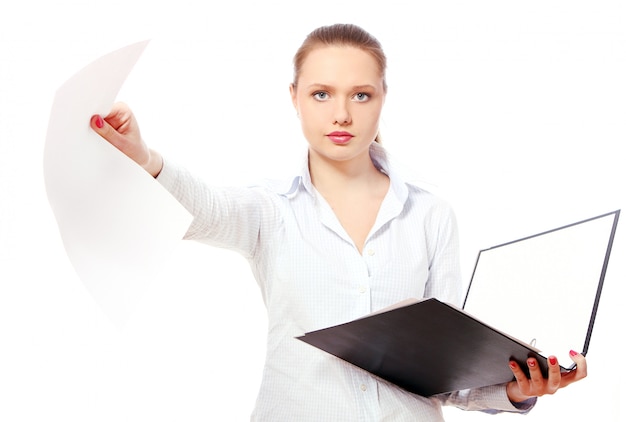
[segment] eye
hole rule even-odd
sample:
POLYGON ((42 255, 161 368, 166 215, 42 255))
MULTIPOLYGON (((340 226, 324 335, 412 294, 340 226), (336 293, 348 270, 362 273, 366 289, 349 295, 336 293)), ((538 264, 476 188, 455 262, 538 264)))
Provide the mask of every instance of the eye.
POLYGON ((370 95, 366 93, 362 92, 358 92, 360 93, 356 93, 353 97, 355 101, 360 102, 364 102, 370 99, 370 95))
POLYGON ((326 92, 322 91, 318 91, 318 92, 313 93, 313 98, 319 101, 324 101, 328 100, 329 96, 330 95, 326 92))

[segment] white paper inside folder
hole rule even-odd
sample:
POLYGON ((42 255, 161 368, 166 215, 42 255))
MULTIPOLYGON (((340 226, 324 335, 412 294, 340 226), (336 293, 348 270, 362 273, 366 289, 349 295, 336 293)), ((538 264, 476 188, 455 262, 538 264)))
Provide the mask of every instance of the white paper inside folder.
POLYGON ((619 216, 619 210, 480 251, 476 263, 463 308, 472 315, 508 334, 530 344, 540 350, 543 356, 555 355, 562 367, 569 368, 574 365, 568 355, 571 348, 586 355, 589 343, 619 216))

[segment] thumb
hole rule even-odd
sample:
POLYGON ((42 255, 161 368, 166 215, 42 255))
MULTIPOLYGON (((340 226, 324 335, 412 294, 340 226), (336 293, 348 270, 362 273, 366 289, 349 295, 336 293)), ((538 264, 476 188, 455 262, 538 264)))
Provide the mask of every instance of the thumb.
POLYGON ((123 141, 123 136, 119 133, 99 115, 93 115, 90 121, 90 125, 92 129, 110 143, 115 146, 119 149, 122 145, 123 141))

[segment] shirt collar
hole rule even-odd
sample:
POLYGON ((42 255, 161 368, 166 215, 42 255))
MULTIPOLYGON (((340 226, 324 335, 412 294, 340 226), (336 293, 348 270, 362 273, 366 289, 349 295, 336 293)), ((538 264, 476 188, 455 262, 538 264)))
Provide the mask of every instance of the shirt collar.
MULTIPOLYGON (((375 166, 390 178, 390 189, 397 200, 403 204, 408 196, 408 189, 406 185, 392 167, 389 160, 388 154, 384 147, 377 142, 372 142, 369 149, 371 159, 375 166)), ((315 191, 311 179, 310 172, 308 166, 308 155, 307 153, 300 174, 291 179, 276 192, 289 198, 296 196, 300 191, 315 196, 315 191)))

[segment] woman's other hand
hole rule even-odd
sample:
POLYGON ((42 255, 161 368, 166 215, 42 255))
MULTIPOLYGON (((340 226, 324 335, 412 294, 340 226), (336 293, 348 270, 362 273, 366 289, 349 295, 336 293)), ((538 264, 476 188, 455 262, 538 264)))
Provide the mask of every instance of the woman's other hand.
POLYGON ((510 367, 516 379, 507 384, 507 395, 512 402, 521 402, 532 397, 539 397, 548 394, 553 394, 559 389, 567 386, 586 377, 587 373, 587 365, 585 356, 571 350, 570 355, 572 359, 576 364, 576 369, 565 373, 561 373, 559 364, 555 356, 548 357, 548 378, 544 378, 537 362, 536 358, 529 358, 527 361, 530 376, 529 378, 515 361, 510 362, 510 367))
POLYGON ((162 168, 162 157, 155 151, 149 149, 141 137, 138 124, 130 108, 125 103, 116 103, 110 112, 107 116, 93 115, 90 121, 90 125, 94 131, 138 164, 154 177, 158 175, 162 168))

